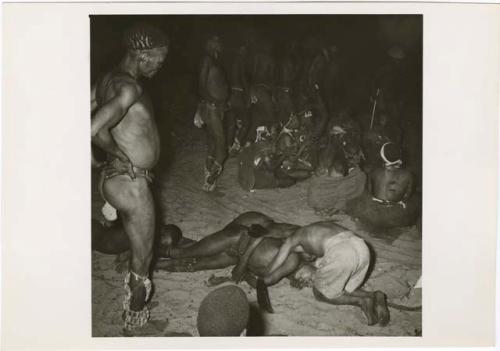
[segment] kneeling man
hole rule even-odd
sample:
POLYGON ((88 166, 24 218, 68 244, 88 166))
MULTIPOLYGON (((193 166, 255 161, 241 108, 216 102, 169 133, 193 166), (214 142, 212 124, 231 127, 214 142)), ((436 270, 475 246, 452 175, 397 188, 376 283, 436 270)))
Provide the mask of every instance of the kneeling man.
POLYGON ((264 284, 286 261, 288 256, 293 253, 305 253, 318 257, 315 264, 317 270, 313 282, 313 291, 316 298, 321 301, 337 305, 353 305, 361 308, 365 315, 369 325, 379 324, 383 326, 389 322, 389 314, 384 294, 380 291, 372 292, 367 292, 360 289, 366 277, 370 262, 370 251, 365 241, 343 227, 330 222, 318 222, 300 228, 292 235, 286 239, 269 267, 268 275, 264 277, 264 284))

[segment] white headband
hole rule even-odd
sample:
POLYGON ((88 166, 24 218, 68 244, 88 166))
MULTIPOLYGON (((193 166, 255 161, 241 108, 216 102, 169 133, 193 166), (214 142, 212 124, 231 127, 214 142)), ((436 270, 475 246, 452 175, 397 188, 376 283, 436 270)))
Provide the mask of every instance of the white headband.
POLYGON ((386 145, 391 144, 393 143, 391 142, 387 142, 383 144, 380 151, 380 155, 385 164, 386 167, 391 166, 401 167, 402 163, 403 163, 402 160, 398 159, 398 160, 392 162, 390 161, 386 158, 384 150, 386 145))

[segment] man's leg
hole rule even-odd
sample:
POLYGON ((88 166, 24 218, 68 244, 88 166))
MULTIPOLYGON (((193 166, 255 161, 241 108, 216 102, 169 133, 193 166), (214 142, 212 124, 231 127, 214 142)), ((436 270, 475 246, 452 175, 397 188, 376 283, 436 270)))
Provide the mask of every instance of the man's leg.
POLYGON ((153 253, 153 247, 155 224, 155 214, 153 197, 146 180, 139 177, 133 180, 123 174, 105 181, 103 185, 103 194, 108 202, 117 209, 130 243, 131 253, 130 271, 127 275, 125 281, 125 287, 127 294, 124 303, 125 329, 132 329, 142 326, 147 322, 149 315, 146 305, 151 289, 151 282, 148 277, 153 253))
POLYGON ((227 138, 227 142, 229 148, 233 146, 233 142, 235 138, 236 132, 236 113, 237 108, 233 107, 231 107, 231 108, 226 114, 224 120, 225 129, 227 138))
POLYGON ((214 159, 212 164, 208 171, 209 173, 206 178, 204 187, 206 191, 212 191, 215 187, 216 180, 222 171, 222 166, 227 155, 226 143, 226 139, 222 117, 223 117, 223 111, 212 111, 207 114, 207 119, 206 123, 207 127, 207 131, 211 140, 213 141, 214 159))
POLYGON ((237 116, 237 120, 241 121, 241 125, 238 130, 237 133, 236 138, 239 142, 242 147, 243 147, 247 140, 247 136, 250 126, 250 109, 246 107, 243 107, 237 116))
POLYGON ((324 302, 335 305, 350 305, 360 307, 367 319, 369 325, 373 325, 377 323, 378 319, 375 309, 375 304, 373 296, 360 296, 360 294, 354 293, 349 293, 345 291, 341 296, 334 298, 326 298, 323 294, 313 287, 313 291, 315 298, 319 301, 324 302))
POLYGON ((187 246, 179 247, 174 247, 170 249, 170 257, 175 259, 180 258, 196 258, 217 255, 229 249, 233 245, 237 243, 243 231, 247 230, 245 227, 228 225, 222 230, 205 237, 199 241, 187 246))
POLYGON ((161 260, 155 265, 155 269, 159 269, 171 272, 191 272, 205 270, 218 269, 225 268, 232 265, 235 265, 238 261, 237 257, 233 257, 223 252, 216 255, 204 257, 180 259, 173 259, 161 260))

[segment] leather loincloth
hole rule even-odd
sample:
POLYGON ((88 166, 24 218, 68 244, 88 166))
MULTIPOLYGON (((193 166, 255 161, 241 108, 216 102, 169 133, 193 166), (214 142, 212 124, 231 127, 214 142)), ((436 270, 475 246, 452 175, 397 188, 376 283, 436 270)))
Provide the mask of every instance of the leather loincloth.
MULTIPOLYGON (((121 175, 129 175, 128 170, 128 163, 124 162, 117 158, 108 161, 102 171, 105 179, 110 179, 116 176, 121 175)), ((154 176, 152 171, 150 170, 134 166, 133 165, 133 170, 136 177, 141 177, 146 179, 150 183, 152 183, 154 176)))

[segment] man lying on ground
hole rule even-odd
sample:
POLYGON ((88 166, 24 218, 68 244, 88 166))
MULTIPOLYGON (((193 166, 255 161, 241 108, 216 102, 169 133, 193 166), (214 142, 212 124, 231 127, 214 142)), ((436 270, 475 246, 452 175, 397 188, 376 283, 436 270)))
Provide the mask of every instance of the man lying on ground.
MULTIPOLYGON (((251 286, 256 286, 255 276, 261 276, 267 271, 267 267, 278 251, 284 238, 290 235, 299 227, 295 225, 274 222, 271 218, 261 213, 255 212, 246 212, 236 218, 221 230, 206 236, 198 241, 185 244, 177 244, 181 238, 180 233, 171 233, 170 246, 165 240, 158 252, 159 256, 171 259, 166 260, 160 260, 155 268, 170 271, 196 271, 223 268, 236 265, 233 271, 233 279, 240 282, 245 276, 251 286), (252 274, 246 276, 247 270, 252 274)), ((288 256, 282 266, 266 279, 266 285, 272 285, 296 271, 303 260, 311 260, 311 256, 304 254, 293 254, 288 256)))
MULTIPOLYGON (((183 236, 181 230, 175 225, 165 225, 160 229, 155 241, 154 251, 157 257, 171 259, 158 261, 154 268, 170 271, 187 272, 222 268, 237 265, 234 271, 234 278, 239 281, 246 277, 251 286, 256 286, 255 277, 246 275, 247 269, 257 275, 263 275, 266 271, 268 266, 278 251, 283 239, 292 234, 299 226, 283 223, 277 223, 265 215, 257 212, 246 212, 236 218, 221 230, 209 235, 198 241, 194 241, 183 236)), ((107 254, 120 254, 125 253, 131 248, 122 226, 118 223, 108 226, 104 226, 96 220, 92 220, 92 249, 107 254)), ((272 278, 267 278, 268 286, 276 283, 296 270, 304 258, 310 260, 310 256, 295 254, 290 256, 281 269, 276 271, 272 278)), ((302 278, 295 284, 300 285, 310 278, 302 273, 302 278)))

